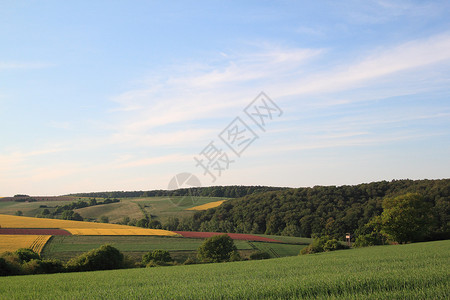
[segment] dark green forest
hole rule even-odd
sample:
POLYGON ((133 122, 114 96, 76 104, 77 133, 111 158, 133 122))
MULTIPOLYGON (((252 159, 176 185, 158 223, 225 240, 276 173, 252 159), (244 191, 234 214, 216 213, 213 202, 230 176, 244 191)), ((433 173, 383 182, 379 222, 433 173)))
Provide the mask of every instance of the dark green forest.
POLYGON ((325 235, 342 239, 347 232, 352 233, 361 228, 375 216, 379 216, 382 212, 382 203, 384 198, 397 196, 409 193, 419 193, 429 205, 432 216, 432 222, 425 238, 427 240, 450 238, 450 178, 441 180, 403 180, 383 181, 351 186, 317 186, 310 188, 296 188, 250 194, 241 198, 229 200, 219 207, 196 213, 192 219, 181 220, 177 229, 183 230, 227 232, 301 236, 307 237, 325 235))

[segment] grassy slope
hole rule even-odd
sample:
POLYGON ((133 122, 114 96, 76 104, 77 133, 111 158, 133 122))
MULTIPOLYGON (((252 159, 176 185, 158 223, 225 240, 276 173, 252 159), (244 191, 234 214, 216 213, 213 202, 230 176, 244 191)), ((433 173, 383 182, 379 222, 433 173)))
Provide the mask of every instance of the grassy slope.
POLYGON ((43 205, 47 205, 49 207, 54 207, 58 205, 65 205, 73 201, 48 201, 26 202, 22 202, 8 201, 6 202, 0 202, 0 214, 5 214, 14 215, 18 210, 22 211, 24 216, 34 217, 39 211, 39 206, 43 205))
POLYGON ((0 298, 9 299, 96 299, 100 298, 117 299, 158 298, 183 299, 254 299, 275 298, 282 299, 313 298, 367 299, 394 298, 448 299, 450 295, 450 270, 447 265, 450 258, 450 241, 433 242, 405 245, 375 247, 261 261, 253 261, 217 264, 107 271, 81 273, 7 277, 0 279, 0 298))
POLYGON ((204 197, 197 197, 193 199, 188 197, 149 197, 145 198, 123 198, 120 203, 111 204, 88 207, 75 210, 84 217, 89 218, 98 218, 101 216, 108 216, 111 222, 120 222, 124 216, 128 216, 132 218, 140 219, 145 217, 144 212, 148 215, 156 216, 161 222, 166 222, 169 217, 177 217, 181 218, 193 215, 196 211, 185 211, 185 209, 199 205, 222 200, 224 198, 204 197))

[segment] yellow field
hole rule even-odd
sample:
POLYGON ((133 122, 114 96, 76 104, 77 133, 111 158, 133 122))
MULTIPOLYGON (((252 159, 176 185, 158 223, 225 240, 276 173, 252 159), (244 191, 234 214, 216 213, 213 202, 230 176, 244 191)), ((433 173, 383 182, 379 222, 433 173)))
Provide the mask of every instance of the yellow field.
POLYGON ((208 203, 201 205, 186 209, 187 210, 206 210, 212 208, 218 207, 219 206, 224 202, 227 200, 219 200, 221 201, 217 201, 208 203))
POLYGON ((31 249, 35 252, 40 254, 42 251, 45 245, 51 237, 51 235, 39 235, 35 240, 30 246, 31 249))
POLYGON ((64 229, 76 235, 147 235, 170 236, 175 236, 179 234, 171 231, 156 229, 147 229, 130 226, 102 223, 85 222, 53 219, 37 218, 17 216, 7 215, 0 214, 0 224, 1 228, 55 228, 64 229))
POLYGON ((14 251, 21 248, 32 248, 35 252, 40 253, 44 246, 51 236, 31 235, 0 235, 0 253, 7 251, 14 251))

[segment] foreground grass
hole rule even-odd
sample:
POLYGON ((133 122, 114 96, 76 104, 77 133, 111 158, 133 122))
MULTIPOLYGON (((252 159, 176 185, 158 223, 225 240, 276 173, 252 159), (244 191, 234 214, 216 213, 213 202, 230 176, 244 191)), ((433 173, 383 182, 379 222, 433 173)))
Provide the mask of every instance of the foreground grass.
POLYGON ((450 258, 450 241, 434 242, 393 246, 383 246, 261 261, 252 261, 218 264, 167 267, 65 274, 22 276, 0 278, 0 299, 7 299, 142 299, 146 298, 167 299, 262 299, 266 298, 283 299, 313 298, 352 299, 378 299, 383 298, 446 299, 450 298, 450 270, 447 265, 450 258))

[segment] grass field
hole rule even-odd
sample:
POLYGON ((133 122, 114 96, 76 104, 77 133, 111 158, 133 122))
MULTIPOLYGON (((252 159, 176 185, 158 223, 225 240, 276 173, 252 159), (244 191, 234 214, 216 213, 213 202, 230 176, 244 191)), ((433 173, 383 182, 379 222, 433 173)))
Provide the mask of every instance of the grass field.
POLYGON ((300 250, 307 246, 308 245, 286 244, 273 243, 257 242, 251 242, 250 244, 255 246, 258 249, 262 251, 266 252, 270 254, 272 258, 281 257, 291 256, 295 256, 299 254, 300 250))
POLYGON ((4 277, 0 279, 0 299, 141 299, 145 298, 166 299, 323 299, 448 299, 450 295, 450 269, 447 264, 450 259, 450 241, 433 242, 404 245, 374 247, 260 261, 252 261, 229 263, 138 269, 62 274, 4 277))

